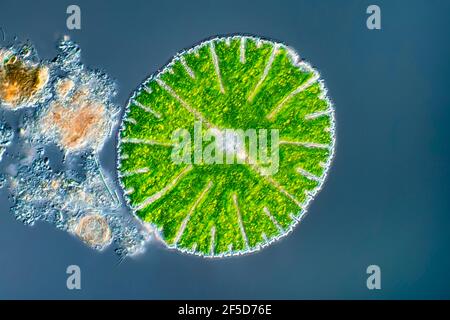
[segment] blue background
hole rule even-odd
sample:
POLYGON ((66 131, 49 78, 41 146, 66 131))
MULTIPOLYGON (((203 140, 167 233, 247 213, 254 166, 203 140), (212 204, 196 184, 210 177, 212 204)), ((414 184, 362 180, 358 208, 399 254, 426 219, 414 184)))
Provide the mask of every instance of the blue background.
MULTIPOLYGON (((151 243, 144 255, 120 263, 112 248, 98 254, 68 234, 42 222, 31 228, 16 221, 8 211, 10 204, 5 194, 0 194, 0 298, 255 298, 369 298, 450 298, 450 144, 449 76, 450 72, 450 1, 376 1, 382 11, 382 31, 370 31, 366 27, 368 1, 233 1, 76 1, 82 12, 82 30, 66 31, 66 8, 72 1, 8 1, 0 0, 0 24, 9 39, 15 35, 21 40, 30 39, 43 59, 55 57, 57 39, 68 33, 82 48, 83 60, 88 66, 101 68, 118 81, 119 87, 118 104, 125 105, 131 93, 147 76, 160 68, 177 52, 213 35, 245 32, 280 40, 295 48, 302 56, 320 70, 336 108, 337 130, 337 152, 329 177, 323 189, 311 206, 307 218, 289 236, 258 253, 242 257, 212 260, 182 254, 165 249, 161 244, 151 243), (370 292, 366 287, 366 267, 371 264, 380 265, 382 273, 382 290, 370 292), (66 266, 78 264, 82 271, 82 290, 69 291, 66 287, 66 266)), ((115 168, 115 140, 108 142, 101 160, 111 171, 115 168)))

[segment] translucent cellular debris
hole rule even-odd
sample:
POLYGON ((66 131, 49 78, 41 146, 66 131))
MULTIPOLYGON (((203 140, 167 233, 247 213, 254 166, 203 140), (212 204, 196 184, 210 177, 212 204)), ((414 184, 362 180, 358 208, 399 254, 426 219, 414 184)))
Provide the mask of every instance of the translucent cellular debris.
POLYGON ((169 64, 146 80, 134 93, 128 104, 120 132, 118 169, 122 186, 129 206, 138 217, 156 231, 156 236, 170 248, 203 256, 218 257, 248 253, 266 246, 290 232, 306 213, 308 205, 323 185, 334 151, 334 111, 319 73, 307 63, 299 59, 294 50, 281 43, 248 36, 234 36, 208 40, 175 56, 169 64), (262 140, 270 133, 268 140, 262 140))
POLYGON ((13 138, 14 133, 11 127, 7 124, 2 122, 1 124, 0 122, 0 163, 2 159, 7 147, 10 145, 13 138))
POLYGON ((45 221, 72 234, 94 249, 102 250, 114 242, 115 251, 123 257, 141 252, 150 238, 148 230, 127 211, 113 177, 103 167, 99 155, 106 141, 111 138, 118 123, 119 108, 112 101, 116 93, 116 85, 105 73, 87 68, 81 62, 81 52, 78 46, 67 38, 60 42, 58 56, 50 62, 40 61, 32 47, 27 44, 27 52, 16 45, 1 50, 3 62, 0 77, 0 87, 3 93, 0 97, 0 117, 2 121, 0 127, 0 153, 5 155, 0 163, 1 188, 8 193, 12 203, 11 212, 19 220, 31 226, 38 221, 45 221), (45 67, 48 77, 41 86, 39 73, 45 67), (14 85, 17 89, 14 98, 12 93, 14 85))
POLYGON ((116 95, 115 86, 105 74, 97 71, 88 70, 81 64, 79 52, 79 48, 74 44, 68 41, 63 41, 59 48, 63 51, 54 63, 54 68, 59 69, 59 73, 66 73, 66 75, 57 77, 54 81, 53 98, 40 110, 38 121, 32 123, 30 130, 32 135, 39 140, 44 140, 48 142, 54 142, 67 152, 79 151, 87 148, 98 152, 103 146, 105 139, 110 136, 117 121, 117 116, 120 109, 109 101, 116 95))

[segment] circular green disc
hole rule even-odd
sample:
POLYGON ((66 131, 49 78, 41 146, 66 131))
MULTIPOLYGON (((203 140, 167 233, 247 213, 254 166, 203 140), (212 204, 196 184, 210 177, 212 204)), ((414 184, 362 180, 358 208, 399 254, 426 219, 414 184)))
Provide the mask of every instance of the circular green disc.
POLYGON ((157 235, 168 247, 206 256, 222 256, 246 253, 259 249, 290 232, 306 212, 307 206, 321 187, 330 165, 334 147, 334 112, 318 73, 290 48, 283 44, 248 36, 233 36, 205 41, 191 49, 181 52, 162 70, 143 83, 130 100, 124 117, 119 139, 119 175, 128 203, 136 215, 155 229, 157 235))

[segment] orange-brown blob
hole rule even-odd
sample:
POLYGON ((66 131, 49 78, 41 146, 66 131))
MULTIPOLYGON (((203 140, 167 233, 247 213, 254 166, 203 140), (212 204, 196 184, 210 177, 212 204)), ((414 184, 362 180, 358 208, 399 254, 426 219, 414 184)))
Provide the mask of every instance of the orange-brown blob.
MULTIPOLYGON (((47 82, 49 77, 48 68, 44 66, 29 66, 15 56, 11 56, 7 62, 2 65, 0 63, 0 100, 5 105, 13 109, 15 109, 24 104, 33 102, 33 98, 43 89, 47 82)), ((3 53, 2 56, 7 54, 3 53)))
POLYGON ((91 214, 83 217, 79 220, 77 226, 76 224, 75 232, 83 241, 92 246, 104 246, 110 241, 111 237, 111 231, 107 221, 104 217, 98 214, 91 214))

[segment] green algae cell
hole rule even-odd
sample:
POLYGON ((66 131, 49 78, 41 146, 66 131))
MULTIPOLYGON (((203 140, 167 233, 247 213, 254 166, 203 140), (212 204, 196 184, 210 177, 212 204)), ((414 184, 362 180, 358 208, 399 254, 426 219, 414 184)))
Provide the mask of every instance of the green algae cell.
MULTIPOLYGON (((251 252, 260 249, 290 232, 306 212, 307 207, 324 182, 334 151, 334 112, 319 74, 310 65, 300 60, 294 50, 283 44, 248 36, 233 36, 209 40, 177 55, 163 70, 147 79, 134 94, 127 107, 119 136, 119 176, 128 204, 136 215, 155 229, 158 236, 168 247, 199 255, 217 257, 251 252), (214 130, 221 133, 228 129, 261 132, 277 132, 277 141, 272 135, 268 152, 277 152, 277 167, 270 174, 264 173, 260 159, 246 161, 252 158, 245 152, 241 163, 211 163, 189 157, 188 161, 180 163, 173 160, 174 132, 183 128, 192 138, 192 144, 187 145, 187 150, 204 152, 206 144, 197 147, 193 141, 199 125, 203 131, 214 130)), ((224 147, 228 141, 211 139, 220 145, 224 154, 235 152, 224 147)), ((243 139, 244 147, 249 146, 250 141, 243 139)))

